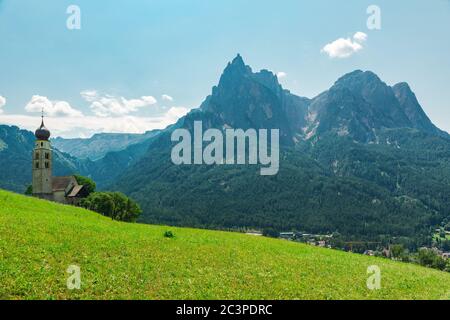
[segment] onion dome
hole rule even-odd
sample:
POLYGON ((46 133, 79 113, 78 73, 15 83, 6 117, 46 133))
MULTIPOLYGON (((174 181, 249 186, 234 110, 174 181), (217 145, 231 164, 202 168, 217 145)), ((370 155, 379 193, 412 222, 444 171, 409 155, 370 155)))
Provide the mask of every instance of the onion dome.
POLYGON ((38 140, 48 141, 50 137, 51 134, 49 130, 45 127, 43 118, 42 116, 42 121, 41 125, 35 132, 35 136, 37 139, 38 140))

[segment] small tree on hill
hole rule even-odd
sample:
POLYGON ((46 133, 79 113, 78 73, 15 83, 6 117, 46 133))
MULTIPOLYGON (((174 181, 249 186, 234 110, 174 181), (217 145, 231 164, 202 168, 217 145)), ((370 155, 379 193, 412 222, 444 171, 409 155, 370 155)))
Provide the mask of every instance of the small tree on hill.
POLYGON ((24 194, 28 196, 32 196, 33 194, 33 190, 32 185, 29 185, 26 190, 24 194))
POLYGON ((95 192, 90 194, 87 198, 83 199, 80 204, 83 207, 109 217, 113 216, 115 208, 114 202, 111 196, 107 193, 95 192))
POLYGON ((421 249, 418 254, 419 263, 424 266, 433 268, 441 270, 445 270, 447 266, 447 261, 432 250, 428 249, 421 249))
POLYGON ((81 206, 116 220, 128 222, 133 222, 137 220, 142 211, 137 203, 123 194, 118 192, 93 192, 86 198, 81 201, 81 206))
POLYGON ((399 244, 396 244, 391 246, 391 254, 394 259, 398 259, 402 258, 403 255, 405 250, 403 245, 399 244))

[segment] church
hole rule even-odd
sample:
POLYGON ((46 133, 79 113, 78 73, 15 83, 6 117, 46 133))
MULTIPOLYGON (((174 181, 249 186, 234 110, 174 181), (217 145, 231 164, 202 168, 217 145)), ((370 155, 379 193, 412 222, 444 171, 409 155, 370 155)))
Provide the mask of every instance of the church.
POLYGON ((60 203, 65 204, 77 205, 81 199, 87 195, 83 185, 78 184, 77 179, 73 176, 53 177, 52 172, 53 167, 52 158, 52 153, 50 139, 51 134, 44 124, 44 117, 42 114, 42 120, 41 125, 35 132, 36 141, 32 156, 32 190, 33 196, 43 199, 60 203))

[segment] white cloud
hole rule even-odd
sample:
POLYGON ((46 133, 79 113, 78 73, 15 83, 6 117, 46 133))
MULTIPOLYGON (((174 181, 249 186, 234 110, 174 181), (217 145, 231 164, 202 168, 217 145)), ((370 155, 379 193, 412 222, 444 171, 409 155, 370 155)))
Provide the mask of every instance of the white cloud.
POLYGON ((163 94, 162 96, 162 100, 172 102, 174 101, 173 97, 170 96, 166 94, 163 94))
POLYGON ((81 112, 73 108, 68 102, 64 101, 50 101, 47 97, 36 95, 34 95, 28 103, 25 108, 26 112, 36 113, 40 113, 43 109, 46 114, 53 117, 56 116, 66 116, 75 117, 82 116, 81 112))
POLYGON ((355 53, 362 50, 364 42, 367 42, 368 35, 362 32, 358 32, 354 34, 353 38, 340 38, 324 46, 321 52, 325 52, 330 58, 347 58, 351 56, 355 53))
MULTIPOLYGON (((94 116, 58 117, 45 118, 46 127, 51 131, 53 137, 62 136, 66 138, 76 138, 80 137, 85 138, 89 137, 96 133, 143 133, 150 130, 158 129, 162 129, 174 123, 180 118, 189 112, 189 109, 182 107, 172 107, 165 113, 159 116, 152 117, 122 116, 121 117, 113 116, 104 117, 94 116)), ((33 131, 40 125, 40 120, 37 116, 21 115, 5 115, 1 117, 1 124, 15 125, 28 130, 33 131)))
POLYGON ((277 78, 280 79, 287 77, 287 73, 285 72, 280 71, 280 72, 277 73, 277 78))
POLYGON ((85 90, 80 93, 83 98, 84 99, 89 102, 91 102, 95 101, 98 95, 98 92, 95 90, 85 90))
POLYGON ((188 108, 182 107, 171 107, 164 116, 165 119, 171 124, 175 123, 178 119, 184 116, 190 111, 188 108))
MULTIPOLYGON (((152 115, 138 116, 129 114, 146 106, 157 104, 157 100, 151 96, 145 96, 135 99, 127 99, 123 97, 116 97, 111 95, 101 94, 94 90, 87 90, 80 93, 83 99, 89 102, 94 114, 86 115, 70 106, 67 101, 53 101, 43 96, 35 95, 25 107, 26 111, 40 113, 43 107, 47 116, 45 120, 46 125, 52 133, 52 137, 61 136, 68 138, 89 137, 96 133, 143 133, 149 130, 162 129, 175 123, 180 118, 188 113, 190 109, 183 107, 170 107, 152 108, 152 115)), ((33 131, 40 125, 40 118, 34 115, 18 114, 2 115, 0 124, 15 125, 33 131)), ((7 100, 0 96, 0 105, 5 104, 7 100)))
POLYGON ((357 32, 353 37, 354 40, 360 43, 365 42, 367 40, 368 36, 368 35, 362 32, 357 32))
POLYGON ((2 109, 6 104, 6 98, 2 96, 0 96, 0 114, 3 113, 3 109, 2 109))
POLYGON ((123 97, 117 97, 110 95, 100 95, 97 91, 93 90, 87 90, 80 93, 83 99, 91 103, 90 107, 96 116, 102 117, 115 116, 123 116, 138 111, 138 109, 148 106, 156 104, 157 100, 152 96, 143 96, 139 98, 135 99, 127 99, 123 97))

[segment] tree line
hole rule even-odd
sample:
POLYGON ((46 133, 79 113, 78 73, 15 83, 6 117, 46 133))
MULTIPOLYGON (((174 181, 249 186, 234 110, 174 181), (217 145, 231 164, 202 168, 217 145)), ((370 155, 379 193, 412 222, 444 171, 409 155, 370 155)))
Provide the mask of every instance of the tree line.
POLYGON ((142 210, 136 202, 122 193, 118 192, 96 192, 96 184, 92 179, 78 175, 74 175, 78 183, 83 185, 88 194, 88 196, 80 201, 80 206, 89 210, 94 211, 115 220, 127 222, 135 222, 142 212, 142 210))

